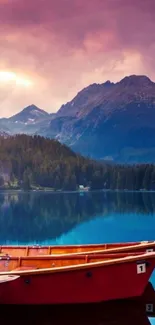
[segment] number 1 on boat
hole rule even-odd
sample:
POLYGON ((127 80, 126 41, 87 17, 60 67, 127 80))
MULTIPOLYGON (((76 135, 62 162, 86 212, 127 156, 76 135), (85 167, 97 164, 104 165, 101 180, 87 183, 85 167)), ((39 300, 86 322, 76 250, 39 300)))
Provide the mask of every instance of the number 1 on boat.
POLYGON ((146 264, 144 263, 142 264, 138 264, 137 267, 137 274, 145 273, 146 271, 146 264))

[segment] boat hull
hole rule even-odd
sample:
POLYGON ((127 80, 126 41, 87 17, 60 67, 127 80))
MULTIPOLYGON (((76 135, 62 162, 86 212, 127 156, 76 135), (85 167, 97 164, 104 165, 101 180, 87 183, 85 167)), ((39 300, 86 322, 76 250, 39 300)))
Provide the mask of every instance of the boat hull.
POLYGON ((71 269, 66 268, 58 271, 42 270, 38 272, 37 271, 21 272, 20 277, 16 279, 18 280, 0 284, 0 290, 4 288, 2 297, 0 299, 0 304, 75 304, 94 303, 121 299, 125 299, 134 297, 138 297, 142 295, 155 266, 155 257, 151 258, 147 257, 145 260, 139 261, 133 261, 121 263, 103 265, 98 263, 92 267, 92 265, 81 268, 74 267, 71 269))

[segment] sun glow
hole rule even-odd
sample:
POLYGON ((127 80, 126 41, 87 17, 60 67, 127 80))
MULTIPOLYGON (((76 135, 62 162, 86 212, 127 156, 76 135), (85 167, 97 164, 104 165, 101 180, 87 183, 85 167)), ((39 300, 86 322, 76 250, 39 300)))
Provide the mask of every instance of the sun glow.
POLYGON ((23 76, 23 78, 17 75, 16 73, 7 71, 0 71, 0 83, 7 83, 12 82, 16 84, 17 85, 21 86, 28 87, 32 85, 32 82, 30 80, 26 79, 23 76))

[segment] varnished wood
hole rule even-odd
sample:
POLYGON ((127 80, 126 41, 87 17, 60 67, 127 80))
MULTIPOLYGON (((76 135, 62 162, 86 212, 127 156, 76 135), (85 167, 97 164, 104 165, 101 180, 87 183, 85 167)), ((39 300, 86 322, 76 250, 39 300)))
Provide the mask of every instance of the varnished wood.
POLYGON ((103 244, 95 245, 97 244, 89 245, 79 245, 57 246, 9 246, 3 245, 5 246, 0 246, 0 256, 7 254, 11 256, 25 256, 46 255, 54 255, 63 254, 61 255, 68 254, 77 254, 79 255, 84 253, 89 255, 90 254, 95 253, 95 254, 99 253, 103 253, 105 254, 109 253, 126 252, 130 250, 135 251, 140 248, 145 249, 155 248, 155 241, 151 241, 149 242, 145 242, 121 243, 107 244, 103 244))
POLYGON ((97 255, 90 256, 85 255, 81 255, 77 257, 76 255, 67 258, 67 255, 61 256, 45 256, 39 257, 41 256, 29 257, 12 257, 9 259, 7 267, 1 264, 3 261, 5 264, 5 259, 0 259, 0 275, 6 275, 10 274, 16 274, 20 275, 25 274, 30 274, 46 273, 57 272, 80 269, 87 269, 115 264, 126 263, 140 260, 141 261, 145 261, 147 257, 150 259, 155 257, 155 253, 154 253, 136 254, 113 254, 101 255, 97 256, 97 255), (20 260, 20 268, 19 265, 19 258, 20 260))

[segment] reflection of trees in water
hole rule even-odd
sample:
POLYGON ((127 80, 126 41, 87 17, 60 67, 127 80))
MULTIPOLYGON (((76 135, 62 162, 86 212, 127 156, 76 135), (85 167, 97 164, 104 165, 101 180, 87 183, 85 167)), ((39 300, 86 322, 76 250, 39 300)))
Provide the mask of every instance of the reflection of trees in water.
POLYGON ((89 192, 81 196, 76 193, 58 193, 54 194, 46 193, 6 193, 0 195, 0 241, 2 242, 8 238, 10 240, 17 240, 21 242, 30 241, 38 241, 55 238, 68 231, 78 224, 98 215, 107 215, 112 213, 136 213, 147 214, 155 212, 155 193, 122 192, 89 192))
POLYGON ((0 239, 1 241, 9 239, 11 240, 26 241, 42 240, 55 238, 68 231, 73 228, 76 224, 81 222, 88 217, 91 213, 89 205, 86 199, 81 198, 79 195, 71 194, 62 194, 24 193, 20 193, 15 200, 15 194, 8 194, 0 195, 0 239))

